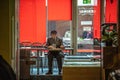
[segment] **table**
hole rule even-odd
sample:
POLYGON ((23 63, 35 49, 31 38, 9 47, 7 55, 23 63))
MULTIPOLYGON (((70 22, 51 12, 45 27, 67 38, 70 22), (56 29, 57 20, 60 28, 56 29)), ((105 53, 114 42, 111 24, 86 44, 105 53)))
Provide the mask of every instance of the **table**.
POLYGON ((66 48, 62 51, 66 50, 64 51, 69 51, 69 54, 72 55, 74 54, 73 51, 75 49, 71 48, 66 48))

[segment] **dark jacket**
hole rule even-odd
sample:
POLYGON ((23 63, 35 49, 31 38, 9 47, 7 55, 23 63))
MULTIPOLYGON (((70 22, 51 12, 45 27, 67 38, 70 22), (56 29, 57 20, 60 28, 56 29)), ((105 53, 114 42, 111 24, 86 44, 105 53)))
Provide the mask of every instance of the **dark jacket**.
POLYGON ((16 76, 10 65, 5 61, 1 55, 0 56, 0 80, 16 80, 16 76))
POLYGON ((63 43, 61 39, 57 37, 56 36, 56 40, 52 38, 48 38, 47 40, 47 44, 45 45, 50 46, 52 46, 50 45, 56 44, 56 48, 60 48, 61 45, 63 45, 63 43))

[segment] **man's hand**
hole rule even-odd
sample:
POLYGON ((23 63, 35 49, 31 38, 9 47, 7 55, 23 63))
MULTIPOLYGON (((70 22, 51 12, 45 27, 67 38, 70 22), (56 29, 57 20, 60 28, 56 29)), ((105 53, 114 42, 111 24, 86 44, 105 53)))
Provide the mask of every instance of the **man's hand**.
POLYGON ((56 48, 52 46, 48 46, 48 49, 54 49, 56 48))
POLYGON ((62 45, 59 47, 62 49, 66 48, 62 45))

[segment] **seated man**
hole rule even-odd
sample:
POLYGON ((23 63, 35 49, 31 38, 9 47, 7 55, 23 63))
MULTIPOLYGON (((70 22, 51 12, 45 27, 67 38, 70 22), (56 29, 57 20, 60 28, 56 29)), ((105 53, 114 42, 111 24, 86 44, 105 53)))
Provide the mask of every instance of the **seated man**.
POLYGON ((53 58, 56 58, 57 60, 58 67, 59 71, 59 74, 61 74, 62 64, 62 57, 60 53, 61 53, 61 49, 64 49, 63 43, 61 39, 57 37, 57 33, 54 29, 52 32, 51 30, 51 37, 47 39, 47 44, 46 45, 49 50, 48 55, 48 65, 49 71, 45 74, 52 74, 52 67, 53 63, 52 65, 53 61, 53 58))

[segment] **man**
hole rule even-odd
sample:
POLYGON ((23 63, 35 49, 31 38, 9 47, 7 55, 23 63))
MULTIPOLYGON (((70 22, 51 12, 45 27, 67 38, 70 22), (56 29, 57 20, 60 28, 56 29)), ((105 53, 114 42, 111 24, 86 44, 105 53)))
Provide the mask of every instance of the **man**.
POLYGON ((53 58, 56 58, 58 66, 59 74, 61 74, 62 64, 62 57, 60 53, 61 53, 61 49, 64 49, 63 43, 61 39, 57 37, 57 31, 53 30, 52 32, 51 30, 51 37, 47 39, 47 45, 46 43, 48 50, 49 48, 48 57, 48 67, 49 69, 47 73, 45 74, 52 74, 53 72, 52 73, 52 69, 53 63, 52 65, 53 61, 53 58))

